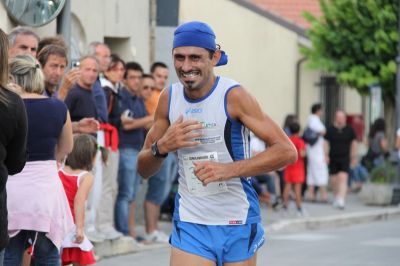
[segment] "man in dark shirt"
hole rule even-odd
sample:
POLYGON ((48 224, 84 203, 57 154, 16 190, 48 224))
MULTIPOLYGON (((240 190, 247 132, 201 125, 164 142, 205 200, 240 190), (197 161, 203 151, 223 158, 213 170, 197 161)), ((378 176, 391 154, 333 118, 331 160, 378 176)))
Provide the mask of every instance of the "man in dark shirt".
POLYGON ((88 51, 88 55, 93 55, 98 59, 99 63, 99 75, 93 87, 93 95, 95 99, 97 110, 98 119, 103 123, 108 123, 107 101, 105 93, 100 82, 100 78, 107 69, 110 63, 110 58, 111 52, 109 47, 105 43, 97 42, 93 42, 89 44, 88 51))
POLYGON ((45 80, 45 90, 44 94, 49 97, 54 97, 59 99, 63 101, 68 93, 68 92, 76 82, 79 77, 80 73, 78 69, 72 69, 65 73, 66 68, 68 63, 67 54, 67 48, 64 43, 62 46, 63 39, 60 37, 53 40, 54 44, 50 42, 49 38, 42 39, 44 43, 51 43, 45 45, 41 42, 39 42, 39 46, 43 45, 41 49, 42 50, 38 51, 37 58, 40 63, 41 64, 45 80))
POLYGON ((95 102, 92 93, 92 88, 97 79, 99 66, 96 58, 92 56, 86 56, 81 59, 79 68, 81 73, 77 83, 73 87, 69 92, 65 100, 65 102, 70 112, 72 122, 73 121, 78 121, 84 118, 96 118, 97 114, 95 102))
POLYGON ((328 127, 325 138, 328 142, 330 147, 329 152, 329 169, 334 192, 334 199, 333 206, 344 210, 348 183, 348 175, 350 168, 350 163, 353 167, 356 162, 356 148, 357 146, 355 133, 352 127, 346 124, 346 115, 344 111, 338 110, 335 115, 335 119, 334 124, 328 127))
POLYGON ((126 64, 126 71, 124 76, 125 86, 119 92, 119 98, 118 109, 120 120, 117 124, 119 136, 119 149, 120 155, 118 175, 118 191, 115 214, 116 220, 116 226, 119 231, 136 239, 135 224, 135 196, 139 188, 140 178, 136 168, 137 162, 137 156, 143 145, 145 136, 145 128, 149 128, 153 120, 152 116, 148 115, 142 98, 140 97, 139 92, 143 71, 140 65, 134 62, 130 62, 126 64))

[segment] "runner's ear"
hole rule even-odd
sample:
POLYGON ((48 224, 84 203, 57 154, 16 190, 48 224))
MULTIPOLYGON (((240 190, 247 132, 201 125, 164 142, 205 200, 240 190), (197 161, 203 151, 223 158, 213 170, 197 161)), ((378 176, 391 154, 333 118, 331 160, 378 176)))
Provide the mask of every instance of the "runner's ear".
POLYGON ((213 67, 214 65, 215 67, 218 63, 221 57, 221 50, 218 49, 216 50, 215 51, 211 60, 212 60, 213 67))

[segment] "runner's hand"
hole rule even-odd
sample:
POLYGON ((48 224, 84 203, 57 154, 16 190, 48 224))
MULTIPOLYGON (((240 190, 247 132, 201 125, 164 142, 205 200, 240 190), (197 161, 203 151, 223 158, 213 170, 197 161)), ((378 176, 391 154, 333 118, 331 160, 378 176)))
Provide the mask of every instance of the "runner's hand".
POLYGON ((221 163, 210 161, 204 161, 200 162, 193 162, 194 166, 195 166, 194 173, 197 177, 203 184, 205 186, 210 183, 213 182, 219 182, 228 180, 231 176, 231 172, 229 169, 228 164, 221 163))
POLYGON ((202 129, 202 124, 195 120, 188 120, 184 121, 181 115, 175 122, 171 124, 164 135, 157 143, 158 148, 161 154, 165 154, 171 152, 173 152, 181 148, 197 146, 200 142, 193 140, 202 136, 202 134, 198 131, 202 129))

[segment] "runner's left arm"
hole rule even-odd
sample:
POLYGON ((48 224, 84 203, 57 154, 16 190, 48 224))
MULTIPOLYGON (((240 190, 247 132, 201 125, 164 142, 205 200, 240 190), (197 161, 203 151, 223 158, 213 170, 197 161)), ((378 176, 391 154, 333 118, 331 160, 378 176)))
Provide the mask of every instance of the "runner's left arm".
POLYGON ((251 158, 230 163, 204 162, 195 163, 195 173, 198 178, 205 185, 211 182, 226 180, 235 177, 248 177, 267 172, 279 169, 288 164, 295 162, 297 159, 297 152, 294 146, 283 131, 269 116, 264 113, 255 98, 248 93, 243 87, 237 87, 228 92, 227 99, 227 110, 231 118, 235 120, 240 121, 258 137, 266 143, 268 148, 264 151, 251 158))

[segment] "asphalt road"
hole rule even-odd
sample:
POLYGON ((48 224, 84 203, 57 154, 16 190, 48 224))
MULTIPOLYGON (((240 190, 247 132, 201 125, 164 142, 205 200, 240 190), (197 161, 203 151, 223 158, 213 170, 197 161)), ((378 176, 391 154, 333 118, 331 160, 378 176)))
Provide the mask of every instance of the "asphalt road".
MULTIPOLYGON (((390 220, 350 226, 351 227, 329 229, 316 231, 306 231, 294 234, 275 234, 268 236, 266 244, 259 250, 258 257, 258 265, 267 266, 338 266, 393 266, 400 265, 400 219, 390 220)), ((154 249, 124 256, 114 257, 100 261, 97 265, 101 266, 112 265, 124 266, 137 265, 156 266, 165 265, 169 265, 169 258, 170 248, 164 248, 154 249)))

